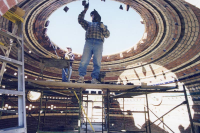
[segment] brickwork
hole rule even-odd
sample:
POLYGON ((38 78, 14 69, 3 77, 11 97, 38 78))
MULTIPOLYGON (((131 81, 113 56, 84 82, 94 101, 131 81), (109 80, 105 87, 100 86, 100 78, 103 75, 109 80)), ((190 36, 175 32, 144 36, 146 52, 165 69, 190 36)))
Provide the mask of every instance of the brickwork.
MULTIPOLYGON (((125 2, 132 7, 141 15, 145 22, 145 34, 147 34, 147 39, 142 38, 140 42, 137 44, 137 48, 134 47, 127 51, 122 52, 123 57, 120 57, 120 54, 111 55, 103 57, 102 70, 108 72, 106 76, 106 80, 112 80, 116 81, 120 76, 124 81, 124 77, 128 77, 129 81, 138 82, 133 79, 144 79, 148 77, 154 77, 163 73, 169 73, 169 70, 177 69, 185 64, 185 67, 176 72, 172 72, 178 77, 182 77, 185 74, 197 73, 194 70, 199 68, 198 63, 191 64, 191 61, 196 59, 199 52, 199 9, 191 5, 187 6, 183 1, 166 2, 161 0, 158 0, 153 2, 149 1, 143 2, 139 1, 129 2, 125 2), (144 65, 147 70, 145 76, 140 67, 144 65), (148 64, 154 64, 159 66, 150 68, 148 64), (132 71, 135 69, 136 73, 132 71)), ((46 20, 50 14, 64 3, 70 2, 66 1, 59 2, 59 1, 48 2, 38 1, 44 7, 37 6, 36 0, 35 3, 33 1, 24 3, 22 8, 30 12, 26 12, 26 21, 30 23, 25 29, 25 38, 25 42, 30 45, 26 45, 25 50, 29 50, 33 51, 31 55, 35 60, 27 57, 26 61, 27 67, 29 72, 39 73, 39 66, 30 67, 34 62, 38 63, 39 56, 55 56, 53 48, 49 46, 49 42, 44 40, 44 36, 42 32, 43 31, 46 20), (49 8, 44 8, 46 5, 49 8)), ((53 73, 50 69, 46 69, 44 73, 48 77, 60 77, 61 70, 56 69, 53 73)), ((73 68, 74 72, 72 77, 78 77, 77 72, 81 56, 75 55, 76 60, 74 63, 73 68)), ((8 30, 8 21, 2 18, 0 20, 2 24, 1 27, 8 30)), ((86 79, 90 77, 90 73, 92 70, 92 63, 90 63, 86 79)), ((57 48, 57 52, 61 57, 64 51, 57 48)), ((8 43, 7 38, 1 37, 1 42, 8 43)), ((6 2, 10 7, 14 5, 12 1, 6 2)), ((12 54, 16 54, 16 50, 12 50, 12 54)), ((32 75, 33 79, 37 77, 29 73, 29 75, 32 75)), ((6 1, 0 1, 4 3, 6 1)))
MULTIPOLYGON (((170 69, 177 77, 181 77, 185 74, 197 73, 194 70, 199 68, 198 63, 191 64, 191 61, 196 59, 199 52, 199 9, 182 1, 177 1, 167 2, 160 0, 152 2, 150 1, 143 2, 139 1, 129 2, 125 2, 132 7, 141 15, 145 22, 145 33, 148 37, 146 39, 142 38, 140 42, 136 44, 137 48, 135 46, 128 51, 121 52, 124 56, 120 58, 120 54, 111 55, 103 57, 102 62, 102 71, 107 71, 106 80, 110 81, 112 80, 117 81, 119 76, 125 81, 124 77, 128 77, 129 81, 138 82, 137 79, 144 79, 148 77, 154 77, 163 73, 169 73, 170 69), (142 71, 141 66, 144 66, 147 70, 145 76, 142 71), (159 66, 157 67, 149 67, 149 64, 154 64, 159 66), (177 72, 172 70, 182 68, 177 72), (181 68, 185 63, 187 67, 181 68), (136 73, 131 71, 136 70, 136 73)), ((25 33, 25 43, 27 43, 25 49, 29 55, 34 58, 26 57, 27 68, 35 63, 38 64, 39 58, 41 56, 55 56, 53 48, 49 46, 49 42, 44 39, 43 31, 46 20, 51 13, 65 3, 70 1, 61 1, 63 2, 55 1, 48 2, 38 1, 33 2, 31 1, 25 3, 22 8, 27 11, 25 21, 29 22, 24 32, 25 33), (29 50, 33 51, 31 55, 28 52, 29 50), (38 6, 38 2, 42 5, 38 6), (48 6, 48 9, 43 7, 48 6)), ((49 77, 55 78, 60 77, 61 70, 55 69, 54 73, 50 69, 46 69, 44 73, 49 77)), ((77 72, 81 56, 75 55, 76 62, 75 60, 73 67, 74 71, 72 77, 78 77, 77 72)), ((2 28, 8 29, 9 25, 7 19, 0 19, 2 28)), ((39 67, 37 66, 32 67, 28 71, 34 73, 39 73, 39 67)), ((90 78, 90 73, 92 70, 92 63, 90 63, 86 77, 90 78)), ((1 37, 1 41, 5 43, 9 43, 8 39, 4 37, 1 37)), ((61 56, 63 55, 63 49, 57 49, 57 53, 61 56)), ((9 7, 14 5, 12 1, 5 3, 10 5, 9 7)), ((13 56, 18 51, 14 49, 12 52, 13 56)), ((33 79, 37 77, 29 73, 33 79)), ((4 3, 6 1, 0 1, 4 3)))
MULTIPOLYGON (((55 116, 47 114, 48 116, 45 117, 45 123, 43 126, 41 123, 40 127, 40 131, 67 131, 77 129, 78 127, 77 122, 78 124, 78 117, 76 116, 55 116)), ((34 117, 27 117, 27 132, 29 133, 33 133, 37 132, 38 120, 37 121, 38 116, 34 117)), ((18 119, 17 118, 13 118, 11 119, 5 119, 1 120, 1 124, 0 129, 8 128, 17 126, 18 119)), ((41 118, 42 122, 44 119, 43 115, 41 118)))
MULTIPOLYGON (((76 98, 74 97, 67 97, 61 96, 63 97, 57 96, 51 96, 51 94, 47 94, 43 93, 44 95, 42 105, 41 107, 43 112, 40 115, 40 123, 39 128, 40 126, 40 131, 66 131, 73 130, 78 128, 78 117, 79 105, 76 98), (52 104, 54 107, 52 110, 51 107, 52 104)), ((27 122, 27 132, 29 133, 33 133, 37 132, 38 124, 39 112, 41 111, 40 106, 40 100, 34 101, 36 102, 31 102, 27 100, 26 103, 27 108, 26 109, 27 118, 26 116, 27 122), (31 107, 31 109, 28 108, 31 107)), ((14 113, 8 113, 2 112, 1 114, 0 129, 9 128, 18 126, 18 117, 19 116, 14 113)), ((8 104, 11 108, 11 110, 18 110, 17 103, 18 103, 17 96, 6 95, 5 98, 5 104, 8 104)), ((0 101, 2 104, 2 102, 3 97, 0 101)))
POLYGON ((15 5, 21 2, 22 1, 24 0, 0 0, 0 16, 1 16, 7 12, 5 11, 7 11, 15 5))
MULTIPOLYGON (((102 60, 102 66, 101 71, 105 71, 106 73, 105 81, 116 82, 132 82, 137 85, 145 81, 148 85, 163 84, 171 84, 176 85, 175 81, 179 80, 187 85, 188 90, 193 93, 198 93, 200 89, 199 85, 200 75, 200 60, 199 56, 200 50, 200 9, 182 0, 171 1, 163 0, 149 0, 143 1, 139 0, 131 1, 125 1, 117 0, 118 2, 122 2, 129 5, 137 12, 140 14, 144 21, 145 25, 145 30, 143 38, 136 44, 128 50, 112 55, 104 56, 102 60), (120 56, 121 53, 123 57, 120 56)), ((8 10, 16 4, 26 11, 24 19, 25 20, 23 34, 24 32, 25 50, 25 75, 28 75, 28 79, 36 79, 40 73, 39 62, 40 62, 39 57, 56 57, 55 53, 52 47, 50 47, 50 41, 45 39, 44 33, 45 23, 53 11, 65 4, 72 2, 67 0, 59 1, 54 1, 32 0, 28 1, 18 0, 0 0, 0 16, 1 16, 8 10), (31 49, 32 53, 28 53, 31 49)), ((61 70, 54 68, 47 68, 44 72, 44 79, 52 79, 57 81, 61 81, 61 70)), ((78 79, 78 71, 79 63, 81 59, 81 55, 75 55, 75 60, 73 66, 72 79, 78 79)), ((14 25, 4 18, 0 17, 0 27, 6 30, 10 30, 14 25)), ((13 75, 18 69, 12 65, 7 65, 5 74, 10 77, 17 77, 13 75)), ((92 79, 90 75, 93 69, 92 59, 89 65, 87 74, 84 79, 88 80, 92 79)), ((17 47, 13 47, 11 53, 10 57, 17 59, 17 47)), ((0 41, 5 44, 9 44, 9 39, 0 35, 0 41)), ((64 55, 64 50, 60 49, 55 43, 56 50, 59 56, 64 55)), ((199 114, 194 114, 195 120, 199 119, 199 114)), ((194 106, 196 111, 198 111, 198 107, 194 106)), ((180 129, 182 131, 181 126, 180 129)))

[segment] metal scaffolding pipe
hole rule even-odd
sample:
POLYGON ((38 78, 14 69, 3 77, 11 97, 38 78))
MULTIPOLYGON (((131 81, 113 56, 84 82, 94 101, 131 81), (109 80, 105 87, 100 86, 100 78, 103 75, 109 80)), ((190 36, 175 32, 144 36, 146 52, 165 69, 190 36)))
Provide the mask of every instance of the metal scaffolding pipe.
POLYGON ((148 101, 148 97, 146 93, 146 100, 147 108, 148 120, 149 126, 148 124, 149 128, 149 133, 151 133, 150 118, 149 111, 148 101))
POLYGON ((110 119, 109 116, 109 107, 110 109, 109 103, 110 105, 109 101, 110 99, 109 98, 109 94, 110 92, 108 88, 107 91, 107 132, 109 133, 110 129, 109 128, 110 119))
MULTIPOLYGON (((144 113, 145 117, 145 123, 146 127, 145 125, 146 131, 146 133, 147 133, 148 128, 147 130, 147 124, 146 113, 144 113)), ((146 112, 145 106, 144 108, 144 112, 146 112)))
POLYGON ((192 133, 195 133, 193 122, 192 120, 191 113, 189 105, 186 91, 185 86, 184 84, 183 86, 184 94, 187 106, 188 112, 189 117, 192 131, 192 133))
POLYGON ((40 115, 41 111, 40 113, 42 107, 42 103, 43 91, 41 91, 40 106, 40 107, 38 119, 38 125, 37 130, 39 133, 40 121, 40 115))
POLYGON ((174 131, 170 128, 161 120, 160 119, 164 117, 159 118, 156 114, 154 114, 154 112, 149 109, 149 111, 153 113, 164 125, 172 132, 174 133, 174 131))
POLYGON ((82 104, 82 89, 81 87, 79 99, 78 101, 79 103, 79 113, 78 126, 78 133, 82 132, 81 131, 81 120, 82 110, 82 106, 81 108, 82 104))
POLYGON ((102 133, 103 133, 103 94, 102 96, 102 133))

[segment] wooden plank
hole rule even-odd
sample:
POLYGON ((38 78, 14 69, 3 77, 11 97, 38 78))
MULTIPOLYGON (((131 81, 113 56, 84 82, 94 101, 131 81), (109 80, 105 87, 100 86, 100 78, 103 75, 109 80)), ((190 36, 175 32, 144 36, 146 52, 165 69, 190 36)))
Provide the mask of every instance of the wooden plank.
POLYGON ((38 85, 39 85, 52 88, 62 87, 69 88, 75 88, 92 89, 102 89, 119 90, 136 89, 143 89, 141 90, 146 89, 171 89, 176 87, 172 86, 147 86, 131 85, 121 85, 105 84, 97 84, 81 83, 73 83, 63 82, 47 81, 30 80, 27 81, 37 84, 38 85))
POLYGON ((135 87, 134 85, 118 85, 102 84, 97 84, 77 83, 60 82, 50 81, 45 81, 31 80, 27 80, 30 82, 40 85, 52 88, 62 87, 69 88, 76 88, 91 89, 109 89, 122 90, 131 89, 135 87))
POLYGON ((70 62, 74 62, 69 60, 64 59, 60 59, 50 58, 40 58, 41 63, 40 61, 41 68, 42 67, 54 67, 62 69, 63 68, 68 68, 70 63, 70 62))

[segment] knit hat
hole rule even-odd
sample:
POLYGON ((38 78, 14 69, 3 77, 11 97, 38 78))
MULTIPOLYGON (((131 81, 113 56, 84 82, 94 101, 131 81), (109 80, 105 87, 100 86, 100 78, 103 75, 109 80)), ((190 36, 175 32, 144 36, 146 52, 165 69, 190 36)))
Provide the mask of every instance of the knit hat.
POLYGON ((94 17, 92 21, 93 22, 101 22, 101 17, 95 9, 93 9, 95 10, 90 13, 91 16, 94 15, 94 17))

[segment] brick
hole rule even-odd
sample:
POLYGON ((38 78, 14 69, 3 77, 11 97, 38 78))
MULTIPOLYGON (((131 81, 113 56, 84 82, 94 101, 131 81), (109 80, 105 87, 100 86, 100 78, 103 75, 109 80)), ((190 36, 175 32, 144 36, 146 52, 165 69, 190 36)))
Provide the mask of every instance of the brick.
POLYGON ((9 6, 9 8, 11 8, 15 5, 17 4, 15 0, 7 0, 7 2, 9 6))
POLYGON ((16 0, 18 1, 18 3, 26 0, 16 0))
POLYGON ((0 0, 0 10, 3 15, 8 9, 3 0, 0 0))
POLYGON ((4 15, 8 10, 8 7, 4 4, 5 5, 1 5, 0 10, 4 15))
POLYGON ((5 4, 3 0, 0 0, 0 8, 4 6, 5 6, 5 4))
MULTIPOLYGON (((142 16, 146 23, 146 25, 145 29, 148 34, 148 36, 146 40, 145 40, 143 44, 137 44, 137 48, 135 51, 134 49, 127 53, 123 51, 123 58, 128 61, 127 57, 129 57, 133 60, 135 55, 142 55, 141 52, 148 48, 152 44, 152 48, 158 43, 159 39, 154 42, 155 37, 160 38, 161 36, 156 29, 156 25, 154 20, 152 16, 149 12, 148 10, 141 6, 141 7, 136 4, 137 3, 133 4, 134 8, 142 14, 142 16), (155 35, 158 33, 158 36, 155 35)), ((177 52, 173 51, 172 54, 164 56, 166 57, 161 61, 157 61, 156 64, 159 63, 163 64, 170 63, 170 65, 167 65, 168 69, 173 68, 190 59, 196 54, 199 52, 198 47, 196 47, 199 43, 195 42, 196 46, 191 48, 187 46, 189 42, 183 40, 177 48, 175 49, 177 52), (178 58, 183 61, 177 61, 178 59, 174 61, 174 58, 178 58), (189 52, 185 53, 184 53, 186 50, 189 52), (183 53, 183 55, 181 57, 182 52, 183 53), (194 53, 192 52, 195 51, 194 53)), ((155 6, 159 6, 160 9, 163 10, 169 9, 169 12, 162 12, 162 14, 168 18, 169 25, 167 22, 168 27, 169 26, 170 26, 169 31, 166 35, 166 39, 162 41, 167 45, 164 45, 165 49, 169 50, 170 48, 174 46, 175 42, 170 39, 170 41, 168 36, 172 34, 177 34, 177 41, 180 35, 180 28, 177 29, 177 27, 173 26, 173 22, 177 21, 180 25, 180 21, 172 7, 169 6, 169 7, 165 9, 162 5, 160 8, 159 4, 165 5, 164 1, 160 0, 156 0, 155 6), (171 14, 168 13, 170 12, 171 14)), ((41 25, 43 28, 45 18, 51 13, 49 10, 52 9, 52 11, 61 5, 57 2, 54 6, 55 7, 49 7, 46 10, 41 12, 41 13, 38 17, 35 24, 34 23, 35 29, 34 33, 35 38, 40 40, 42 39, 41 34, 41 29, 42 31, 41 25)), ((120 58, 119 54, 113 54, 115 55, 111 55, 107 60, 107 57, 103 57, 102 61, 106 64, 103 68, 103 70, 105 70, 109 71, 108 69, 108 65, 113 63, 109 61, 115 61, 118 63, 122 62, 122 58, 120 58), (105 62, 106 60, 107 64, 105 62)), ((189 25, 194 26, 194 19, 192 15, 190 18, 190 12, 186 11, 183 12, 187 13, 182 15, 189 18, 185 18, 187 22, 188 20, 190 20, 189 25)), ((158 57, 164 54, 161 48, 157 48, 155 53, 154 54, 154 58, 158 57)), ((194 32, 192 33, 193 34, 189 33, 184 36, 185 39, 187 36, 187 40, 191 39, 190 42, 193 43, 192 40, 194 40, 193 35, 194 37, 194 32)), ((117 77, 112 74, 117 72, 110 72, 109 76, 108 74, 108 79, 113 80, 117 79, 117 77)), ((141 62, 151 62, 150 58, 147 59, 148 55, 141 59, 141 62)), ((184 9, 186 8, 181 6, 180 2, 176 2, 176 5, 177 9, 184 9)), ((162 27, 160 23, 160 20, 155 12, 151 11, 157 16, 158 25, 161 30, 163 28, 162 27)), ((122 66, 118 65, 120 66, 113 66, 115 67, 111 70, 119 70, 123 69, 122 66)), ((199 34, 199 27, 196 27, 195 37, 196 35, 196 38, 199 34)), ((43 47, 47 45, 47 42, 41 40, 41 44, 43 47)), ((76 61, 80 61, 81 59, 82 58, 75 55, 76 61)), ((160 72, 162 67, 159 68, 155 70, 156 74, 160 72)), ((147 76, 152 75, 152 71, 147 71, 147 76)), ((190 31, 194 31, 194 27, 191 29, 187 28, 187 23, 186 24, 186 28, 190 31)), ((46 73, 46 74, 51 75, 60 76, 47 72, 46 73)), ((13 5, 11 2, 15 0, 8 0, 10 4, 8 5, 13 5)), ((78 65, 79 64, 76 64, 75 67, 77 71, 78 65)), ((195 21, 195 25, 199 24, 198 21, 195 21)), ((185 73, 190 73, 194 71, 188 71, 185 73)), ((200 13, 199 12, 195 10, 196 14, 200 13)), ((118 74, 120 75, 122 71, 121 70, 118 74)), ((22 0, 18 0, 18 2, 24 1, 22 0)), ((2 5, 0 3, 0 10, 2 5)), ((138 77, 135 75, 133 75, 133 77, 138 77)), ((34 71, 35 67, 31 70, 34 71)), ((75 75, 72 77, 77 78, 75 75)), ((0 0, 1 3, 4 0, 0 0)), ((142 76, 142 73, 138 74, 142 76)), ((135 62, 131 64, 132 66, 135 62)), ((27 9, 29 8, 31 7, 27 7, 27 9)), ((164 46, 160 46, 158 47, 162 47, 164 46)), ((53 52, 53 49, 52 51, 49 52, 53 52)))

